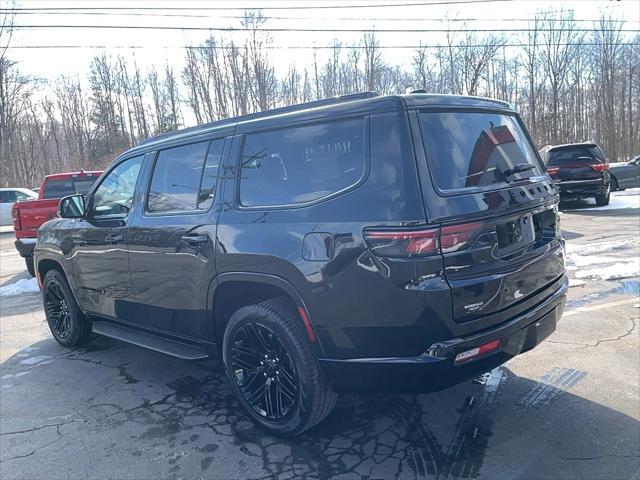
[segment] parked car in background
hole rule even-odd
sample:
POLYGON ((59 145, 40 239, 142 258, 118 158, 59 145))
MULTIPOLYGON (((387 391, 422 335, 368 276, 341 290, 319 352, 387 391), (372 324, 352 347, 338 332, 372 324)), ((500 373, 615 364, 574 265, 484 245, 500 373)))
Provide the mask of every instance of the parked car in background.
POLYGON ((600 147, 594 143, 576 143, 552 146, 548 146, 542 149, 540 153, 547 170, 560 194, 563 199, 573 199, 594 198, 598 206, 603 206, 609 204, 611 187, 608 161, 600 147))
POLYGON ((12 219, 11 210, 14 203, 30 199, 35 199, 39 196, 34 191, 24 188, 0 188, 0 225, 5 226, 12 224, 12 219))
POLYGON ((238 401, 255 422, 277 435, 296 435, 312 427, 330 413, 339 391, 427 392, 442 389, 492 369, 516 355, 532 349, 554 331, 563 311, 568 284, 557 207, 559 199, 518 114, 505 102, 471 97, 419 94, 380 97, 370 92, 308 103, 225 120, 149 139, 117 158, 86 196, 74 195, 60 201, 60 217, 41 226, 34 255, 50 330, 60 344, 71 347, 86 341, 91 331, 183 358, 220 357, 238 401))
POLYGON ((15 246, 20 254, 24 259, 30 275, 35 276, 32 254, 36 241, 38 228, 47 221, 57 216, 58 205, 61 198, 73 194, 85 194, 101 173, 100 171, 76 172, 54 174, 46 176, 42 182, 37 195, 33 194, 35 199, 27 201, 19 201, 13 205, 10 216, 12 217, 16 239, 15 246))
POLYGON ((640 155, 629 162, 616 164, 610 164, 611 184, 611 190, 623 190, 627 188, 631 188, 640 187, 640 155))

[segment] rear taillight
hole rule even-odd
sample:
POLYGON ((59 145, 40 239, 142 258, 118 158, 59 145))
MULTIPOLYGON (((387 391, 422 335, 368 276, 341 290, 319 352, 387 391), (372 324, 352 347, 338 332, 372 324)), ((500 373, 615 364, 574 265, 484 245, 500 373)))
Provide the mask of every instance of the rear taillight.
POLYGON ((438 254, 438 229, 427 229, 425 230, 366 230, 364 233, 364 238, 371 249, 376 255, 384 257, 391 257, 424 256, 438 254))
POLYGON ((590 164, 589 166, 592 170, 601 172, 609 169, 609 165, 605 163, 599 163, 595 164, 590 164))
POLYGON ((458 250, 466 247, 480 231, 484 228, 485 224, 481 222, 476 222, 472 223, 449 226, 444 226, 441 228, 440 241, 441 249, 444 253, 458 250))
POLYGON ((12 213, 14 228, 15 231, 18 231, 22 229, 21 224, 19 209, 13 207, 12 212, 12 213))
POLYGON ((417 230, 375 230, 369 229, 364 231, 364 237, 372 252, 378 256, 385 257, 404 257, 425 256, 456 251, 468 247, 485 226, 484 222, 474 222, 437 228, 417 230))
POLYGON ((548 174, 552 177, 556 175, 559 172, 560 168, 558 167, 548 167, 547 170, 548 174))

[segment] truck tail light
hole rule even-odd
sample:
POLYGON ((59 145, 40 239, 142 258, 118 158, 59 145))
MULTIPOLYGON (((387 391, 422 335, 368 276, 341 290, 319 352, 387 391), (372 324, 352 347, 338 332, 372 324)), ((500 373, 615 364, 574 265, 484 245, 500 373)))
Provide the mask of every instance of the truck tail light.
POLYGON ((376 255, 384 257, 408 257, 433 255, 439 253, 438 244, 439 229, 412 230, 366 230, 364 233, 364 238, 371 249, 376 255))
POLYGON ((486 353, 497 349, 500 344, 500 340, 495 340, 469 350, 460 353, 454 358, 454 363, 460 363, 468 361, 476 358, 486 353))
POLYGON ((558 167, 548 167, 547 170, 548 174, 552 177, 556 175, 559 172, 560 168, 558 167))
POLYGON ((609 165, 605 163, 599 163, 595 164, 590 164, 589 166, 592 170, 600 172, 605 171, 606 171, 609 169, 609 165))
POLYGON ((20 215, 19 209, 15 208, 12 208, 12 215, 14 227, 14 230, 17 231, 22 230, 20 215))

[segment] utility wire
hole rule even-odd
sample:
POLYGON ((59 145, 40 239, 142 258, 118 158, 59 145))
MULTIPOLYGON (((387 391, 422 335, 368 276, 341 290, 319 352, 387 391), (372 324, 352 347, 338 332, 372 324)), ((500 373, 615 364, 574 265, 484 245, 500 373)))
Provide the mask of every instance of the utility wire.
POLYGON ((479 3, 494 3, 511 1, 513 0, 451 0, 449 1, 415 2, 387 3, 381 4, 358 4, 312 5, 274 6, 265 5, 255 6, 223 7, 142 7, 135 6, 121 7, 115 6, 105 7, 18 7, 4 10, 16 11, 63 11, 86 10, 140 10, 163 11, 208 11, 231 10, 304 10, 337 9, 372 8, 387 7, 435 6, 440 5, 474 4, 479 3))
MULTIPOLYGON (((212 45, 206 46, 189 45, 179 46, 175 45, 167 46, 152 45, 148 46, 138 45, 117 45, 113 46, 105 45, 20 45, 16 46, 8 46, 7 49, 181 49, 196 50, 200 49, 207 50, 211 49, 216 50, 241 50, 245 47, 239 46, 233 47, 225 45, 212 45)), ((303 46, 299 45, 291 46, 272 46, 262 46, 262 48, 270 50, 302 49, 315 50, 324 50, 338 48, 342 48, 346 50, 353 49, 362 49, 371 48, 362 45, 336 46, 331 45, 311 46, 303 46)), ((376 49, 422 49, 449 48, 448 45, 385 45, 381 46, 377 46, 376 49)), ((554 46, 600 46, 600 43, 575 43, 566 43, 554 44, 554 46)), ((532 45, 525 43, 512 43, 508 44, 497 44, 496 47, 526 47, 532 45)), ((451 48, 475 48, 487 46, 482 44, 475 45, 456 45, 451 48)), ((636 45, 634 44, 626 42, 618 44, 622 46, 636 45)))
MULTIPOLYGON (((73 15, 106 16, 131 16, 183 18, 206 18, 245 19, 246 15, 220 15, 188 14, 158 13, 141 13, 137 12, 127 13, 101 12, 50 12, 44 13, 36 11, 32 12, 15 12, 15 14, 24 15, 73 15)), ((391 22, 397 21, 410 22, 442 22, 443 18, 392 18, 370 17, 343 17, 273 16, 269 15, 260 17, 266 20, 321 20, 391 22)), ((529 18, 448 18, 444 20, 447 22, 530 22, 536 19, 529 16, 529 18)), ((640 20, 606 19, 607 23, 640 23, 640 20)), ((577 23, 597 23, 603 19, 572 19, 571 21, 577 23)), ((0 9, 0 13, 11 13, 14 11, 0 9)))
MULTIPOLYGON (((346 29, 334 28, 312 28, 260 27, 255 29, 247 27, 209 27, 189 26, 127 25, 14 25, 13 28, 18 30, 37 29, 110 29, 132 29, 155 30, 180 30, 197 31, 248 32, 256 31, 261 32, 330 32, 337 33, 342 32, 365 33, 371 32, 380 33, 448 33, 456 30, 442 28, 438 29, 390 28, 364 28, 360 29, 350 28, 346 29)), ((494 29, 482 28, 464 29, 464 32, 492 32, 496 33, 507 32, 542 32, 557 31, 566 32, 567 28, 541 28, 536 29, 530 28, 498 28, 494 29)), ((640 29, 617 29, 582 28, 571 30, 575 32, 627 32, 640 33, 640 29)))

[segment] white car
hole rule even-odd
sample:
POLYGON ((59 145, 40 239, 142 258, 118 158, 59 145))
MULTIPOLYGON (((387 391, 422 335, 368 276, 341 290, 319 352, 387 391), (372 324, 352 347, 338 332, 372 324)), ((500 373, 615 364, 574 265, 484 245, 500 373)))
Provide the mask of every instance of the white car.
POLYGON ((31 190, 24 188, 0 188, 0 226, 12 225, 11 209, 13 204, 19 201, 38 198, 38 194, 31 190))

